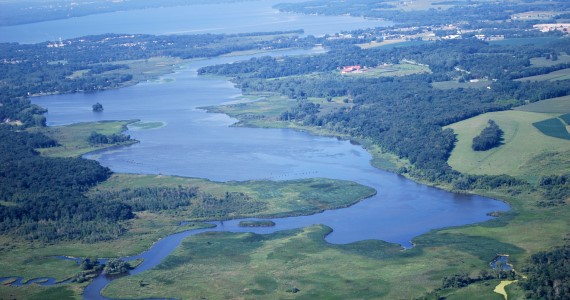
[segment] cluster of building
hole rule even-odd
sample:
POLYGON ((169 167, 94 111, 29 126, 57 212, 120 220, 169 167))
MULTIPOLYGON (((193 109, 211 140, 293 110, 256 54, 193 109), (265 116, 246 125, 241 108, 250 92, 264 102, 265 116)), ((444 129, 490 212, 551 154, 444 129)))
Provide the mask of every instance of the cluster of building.
MULTIPOLYGON (((377 43, 384 41, 406 41, 421 40, 428 41, 443 40, 460 39, 466 36, 471 36, 484 41, 494 41, 506 39, 503 34, 483 34, 480 29, 464 29, 461 23, 437 26, 414 26, 402 28, 372 29, 357 34, 343 33, 332 35, 327 37, 328 40, 359 39, 364 39, 371 40, 377 43)), ((511 15, 511 20, 548 20, 564 12, 533 11, 511 15)), ((544 32, 553 31, 560 31, 564 33, 570 33, 570 23, 553 23, 551 24, 540 24, 534 25, 535 30, 539 30, 544 32)))
POLYGON ((558 31, 564 32, 565 33, 569 33, 570 31, 570 23, 553 23, 551 24, 539 24, 533 25, 534 28, 543 32, 558 31))
POLYGON ((358 73, 363 71, 363 68, 359 65, 355 65, 353 66, 345 66, 343 67, 341 72, 342 74, 353 73, 353 72, 358 73))

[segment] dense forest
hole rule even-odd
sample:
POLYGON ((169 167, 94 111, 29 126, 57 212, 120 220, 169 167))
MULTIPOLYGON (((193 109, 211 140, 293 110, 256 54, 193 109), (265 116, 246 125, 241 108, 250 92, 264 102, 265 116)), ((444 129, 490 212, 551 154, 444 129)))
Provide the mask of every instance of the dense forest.
POLYGON ((521 287, 525 290, 525 296, 530 299, 570 299, 570 245, 566 245, 547 252, 540 252, 532 255, 527 265, 523 270, 529 279, 520 282, 521 287))
POLYGON ((226 219, 230 217, 250 214, 261 211, 266 207, 265 203, 252 199, 249 195, 237 192, 228 192, 222 197, 218 197, 201 191, 195 187, 187 187, 179 186, 175 188, 156 187, 148 188, 125 189, 118 191, 96 191, 89 194, 89 198, 100 202, 106 199, 113 199, 130 206, 135 212, 140 211, 148 211, 157 212, 169 210, 173 212, 180 209, 185 209, 185 215, 193 219, 209 220, 216 219, 226 219))
POLYGON ((119 143, 126 142, 131 140, 129 135, 119 134, 106 135, 95 132, 92 132, 88 138, 88 142, 91 144, 95 145, 108 144, 114 144, 119 143))
POLYGON ((112 201, 96 202, 83 195, 87 189, 107 179, 111 174, 110 170, 101 166, 97 162, 78 158, 50 158, 41 156, 33 149, 53 146, 55 142, 40 134, 30 134, 25 131, 16 132, 0 126, 0 197, 0 233, 17 235, 28 239, 45 241, 82 239, 87 241, 115 238, 124 230, 117 221, 133 218, 132 210, 128 205, 112 201))

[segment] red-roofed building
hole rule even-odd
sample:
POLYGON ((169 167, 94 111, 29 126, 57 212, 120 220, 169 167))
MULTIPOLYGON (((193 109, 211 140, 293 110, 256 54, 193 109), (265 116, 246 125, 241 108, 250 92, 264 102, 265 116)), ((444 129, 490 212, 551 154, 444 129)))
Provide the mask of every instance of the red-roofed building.
POLYGON ((361 66, 359 65, 355 65, 353 66, 344 66, 342 72, 343 74, 347 73, 356 72, 354 71, 359 71, 361 70, 361 66))

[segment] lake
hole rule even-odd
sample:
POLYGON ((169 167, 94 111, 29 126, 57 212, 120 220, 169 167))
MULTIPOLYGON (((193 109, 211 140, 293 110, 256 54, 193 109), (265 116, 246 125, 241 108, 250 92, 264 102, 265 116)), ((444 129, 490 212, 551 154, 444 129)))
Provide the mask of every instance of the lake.
MULTIPOLYGON (((225 222, 210 230, 245 231, 264 233, 319 224, 325 224, 335 230, 326 238, 329 243, 347 243, 370 239, 378 239, 410 247, 412 238, 434 229, 475 223, 491 219, 488 212, 508 210, 508 204, 479 196, 454 194, 415 183, 400 176, 376 169, 370 165, 371 155, 362 147, 343 140, 284 129, 267 129, 230 127, 237 121, 223 114, 211 114, 199 108, 236 101, 242 94, 228 81, 223 79, 198 77, 196 71, 201 66, 231 62, 252 57, 221 57, 191 62, 178 70, 157 80, 121 89, 88 94, 59 95, 33 98, 33 102, 48 109, 47 118, 49 126, 91 121, 138 119, 144 122, 161 122, 164 126, 145 130, 132 127, 126 133, 141 142, 131 146, 112 149, 86 155, 117 172, 174 175, 205 178, 217 181, 264 179, 281 180, 316 177, 350 180, 375 188, 378 194, 347 208, 329 211, 309 216, 275 219, 276 226, 269 228, 241 228, 236 225, 239 220, 225 222), (90 107, 97 102, 102 103, 105 109, 102 113, 94 113, 90 107)), ((352 29, 387 25, 383 22, 347 17, 326 17, 283 14, 271 9, 271 4, 284 1, 260 1, 231 4, 162 8, 112 13, 62 20, 0 28, 0 40, 26 43, 110 32, 163 34, 221 32, 226 33, 302 29, 308 34, 318 35, 352 29)), ((145 262, 132 273, 141 272, 156 265, 174 249, 183 238, 203 231, 192 231, 169 236, 156 243, 148 251, 134 257, 143 257, 145 262)), ((85 298, 100 298, 99 291, 108 283, 104 277, 98 277, 85 291, 85 298)), ((299 51, 271 52, 271 55, 290 55, 307 53, 299 51)))
MULTIPOLYGON (((326 212, 297 222, 297 227, 321 223, 333 227, 334 231, 326 240, 335 243, 346 243, 367 239, 380 239, 409 247, 412 238, 432 229, 481 222, 489 219, 488 212, 509 209, 505 203, 478 196, 460 195, 421 185, 397 175, 379 170, 370 165, 371 155, 364 149, 347 141, 285 129, 270 129, 230 127, 237 121, 223 114, 209 113, 199 108, 234 101, 242 94, 228 80, 196 76, 200 66, 230 62, 247 57, 220 57, 189 63, 178 71, 155 82, 149 82, 121 89, 88 94, 81 93, 33 98, 33 102, 48 109, 46 116, 49 126, 92 121, 138 119, 144 122, 162 122, 164 126, 148 130, 134 129, 125 132, 141 142, 131 146, 100 151, 84 156, 96 160, 116 172, 173 175, 204 178, 217 181, 265 179, 282 180, 316 177, 350 180, 375 188, 379 194, 350 208, 326 212), (98 101, 106 109, 101 113, 93 112, 90 106, 98 101)), ((271 54, 299 54, 298 50, 271 54)))
MULTIPOLYGON (((144 253, 126 259, 144 258, 144 262, 130 274, 136 274, 154 267, 173 251, 185 237, 207 231, 221 231, 266 233, 324 223, 334 231, 325 238, 329 243, 348 243, 371 239, 382 240, 410 247, 412 238, 434 229, 476 223, 491 219, 488 212, 509 210, 505 203, 480 196, 456 194, 419 184, 397 175, 373 168, 370 164, 371 156, 365 149, 348 141, 327 137, 321 137, 287 129, 270 129, 230 127, 237 121, 223 114, 209 113, 199 107, 235 102, 242 94, 228 80, 197 76, 197 69, 202 66, 229 62, 250 57, 221 57, 191 62, 174 73, 156 80, 121 89, 88 94, 57 95, 33 98, 33 102, 48 109, 47 118, 49 126, 101 120, 139 119, 143 122, 161 122, 163 126, 151 129, 129 129, 126 133, 141 142, 131 146, 104 150, 86 155, 117 172, 174 175, 205 178, 217 181, 263 179, 279 180, 320 177, 350 180, 375 188, 378 194, 347 208, 326 211, 315 215, 275 219, 275 227, 242 228, 238 226, 239 220, 218 222, 216 228, 179 233, 163 238, 144 253), (101 102, 106 109, 101 113, 92 112, 91 105, 97 102, 101 102)), ((99 293, 111 280, 100 275, 86 289, 83 296, 87 299, 103 299, 99 293)), ((304 51, 271 52, 271 55, 298 54, 304 51)))
POLYGON ((390 26, 392 22, 344 16, 312 16, 289 13, 282 13, 272 8, 274 4, 293 1, 267 0, 232 3, 168 7, 123 11, 21 25, 0 27, 0 42, 9 42, 32 43, 72 38, 88 35, 111 33, 175 34, 230 33, 262 32, 304 29, 306 35, 313 35, 317 36, 364 28, 390 26))

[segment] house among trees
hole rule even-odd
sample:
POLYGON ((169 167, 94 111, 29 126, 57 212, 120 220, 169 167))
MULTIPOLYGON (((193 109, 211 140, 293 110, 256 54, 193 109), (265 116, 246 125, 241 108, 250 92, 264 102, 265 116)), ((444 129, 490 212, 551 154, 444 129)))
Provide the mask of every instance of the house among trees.
POLYGON ((360 65, 355 65, 353 66, 344 66, 342 70, 342 74, 345 74, 355 72, 360 72, 362 68, 360 65))

